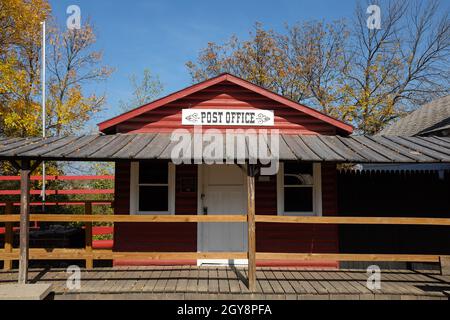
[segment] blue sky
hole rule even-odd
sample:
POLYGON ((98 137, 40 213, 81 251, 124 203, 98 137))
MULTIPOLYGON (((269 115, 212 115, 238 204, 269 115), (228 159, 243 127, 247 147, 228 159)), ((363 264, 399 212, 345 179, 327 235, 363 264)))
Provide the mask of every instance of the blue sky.
POLYGON ((169 0, 126 0, 49 0, 54 14, 60 24, 65 25, 67 7, 74 4, 80 6, 83 21, 89 17, 95 26, 97 37, 96 48, 104 51, 104 63, 115 68, 115 72, 107 82, 100 85, 91 85, 88 89, 100 92, 106 92, 108 101, 104 111, 89 123, 89 128, 94 128, 96 123, 107 119, 119 113, 118 101, 129 99, 131 91, 128 76, 134 73, 140 75, 145 68, 149 68, 153 73, 159 76, 165 87, 165 94, 181 89, 191 84, 191 79, 185 64, 188 60, 195 60, 200 50, 211 41, 221 43, 227 40, 234 34, 241 38, 247 38, 255 22, 261 22, 266 27, 281 31, 286 23, 291 24, 301 21, 312 19, 330 21, 343 18, 354 19, 355 0, 301 0, 241 1, 169 0))

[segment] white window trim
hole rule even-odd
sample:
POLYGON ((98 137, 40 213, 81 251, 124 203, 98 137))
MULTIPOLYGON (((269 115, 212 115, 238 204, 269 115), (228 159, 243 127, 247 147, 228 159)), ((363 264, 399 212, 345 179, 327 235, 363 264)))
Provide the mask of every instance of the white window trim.
POLYGON ((277 176, 277 209, 278 215, 291 216, 322 216, 322 190, 321 167, 321 163, 314 163, 313 166, 313 212, 285 212, 284 209, 284 163, 280 163, 279 170, 277 176))
POLYGON ((168 164, 168 207, 168 211, 138 211, 139 205, 139 162, 131 162, 130 171, 130 215, 171 215, 175 214, 175 166, 172 162, 168 164))

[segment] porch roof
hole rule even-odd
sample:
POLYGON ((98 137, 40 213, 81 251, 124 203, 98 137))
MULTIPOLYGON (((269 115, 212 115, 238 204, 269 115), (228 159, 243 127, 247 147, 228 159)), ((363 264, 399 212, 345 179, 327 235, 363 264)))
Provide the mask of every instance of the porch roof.
MULTIPOLYGON (((294 160, 315 162, 386 163, 450 163, 450 138, 434 137, 363 136, 340 137, 342 136, 280 135, 279 146, 279 160, 294 160)), ((94 135, 41 138, 10 138, 0 137, 0 160, 43 160, 66 161, 111 161, 159 159, 170 160, 172 150, 177 143, 171 141, 171 134, 164 133, 132 134, 94 135)))

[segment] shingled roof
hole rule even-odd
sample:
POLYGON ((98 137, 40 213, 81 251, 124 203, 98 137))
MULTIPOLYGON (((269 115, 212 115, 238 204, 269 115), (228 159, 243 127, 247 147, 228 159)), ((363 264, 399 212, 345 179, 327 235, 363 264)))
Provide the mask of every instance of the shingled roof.
POLYGON ((439 132, 446 130, 450 130, 450 94, 448 96, 435 100, 425 105, 384 129, 379 135, 388 136, 412 136, 435 135, 439 135, 439 132))
MULTIPOLYGON (((450 163, 450 138, 436 137, 400 137, 388 136, 384 137, 354 136, 347 137, 335 136, 305 135, 279 135, 279 160, 294 160, 312 162, 340 162, 363 163, 450 163)), ((178 141, 172 141, 171 134, 161 133, 141 134, 92 135, 77 137, 27 138, 10 138, 0 137, 0 160, 22 160, 89 161, 130 161, 158 159, 165 160, 171 160, 172 152, 178 141)), ((245 157, 248 158, 251 148, 248 144, 245 157)), ((193 155, 194 144, 190 144, 190 154, 193 155)), ((270 145, 265 148, 271 150, 270 145)), ((224 142, 224 148, 228 148, 224 142)))

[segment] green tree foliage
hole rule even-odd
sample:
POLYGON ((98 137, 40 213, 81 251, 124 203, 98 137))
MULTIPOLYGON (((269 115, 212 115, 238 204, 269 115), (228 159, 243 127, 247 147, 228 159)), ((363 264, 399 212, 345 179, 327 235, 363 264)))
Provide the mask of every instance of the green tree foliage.
POLYGON ((158 76, 154 76, 149 69, 144 69, 144 71, 141 80, 135 74, 131 75, 129 80, 133 90, 132 96, 130 100, 126 102, 122 101, 119 102, 120 108, 123 112, 125 112, 141 106, 146 104, 154 100, 160 96, 163 91, 163 85, 160 80, 158 76))

